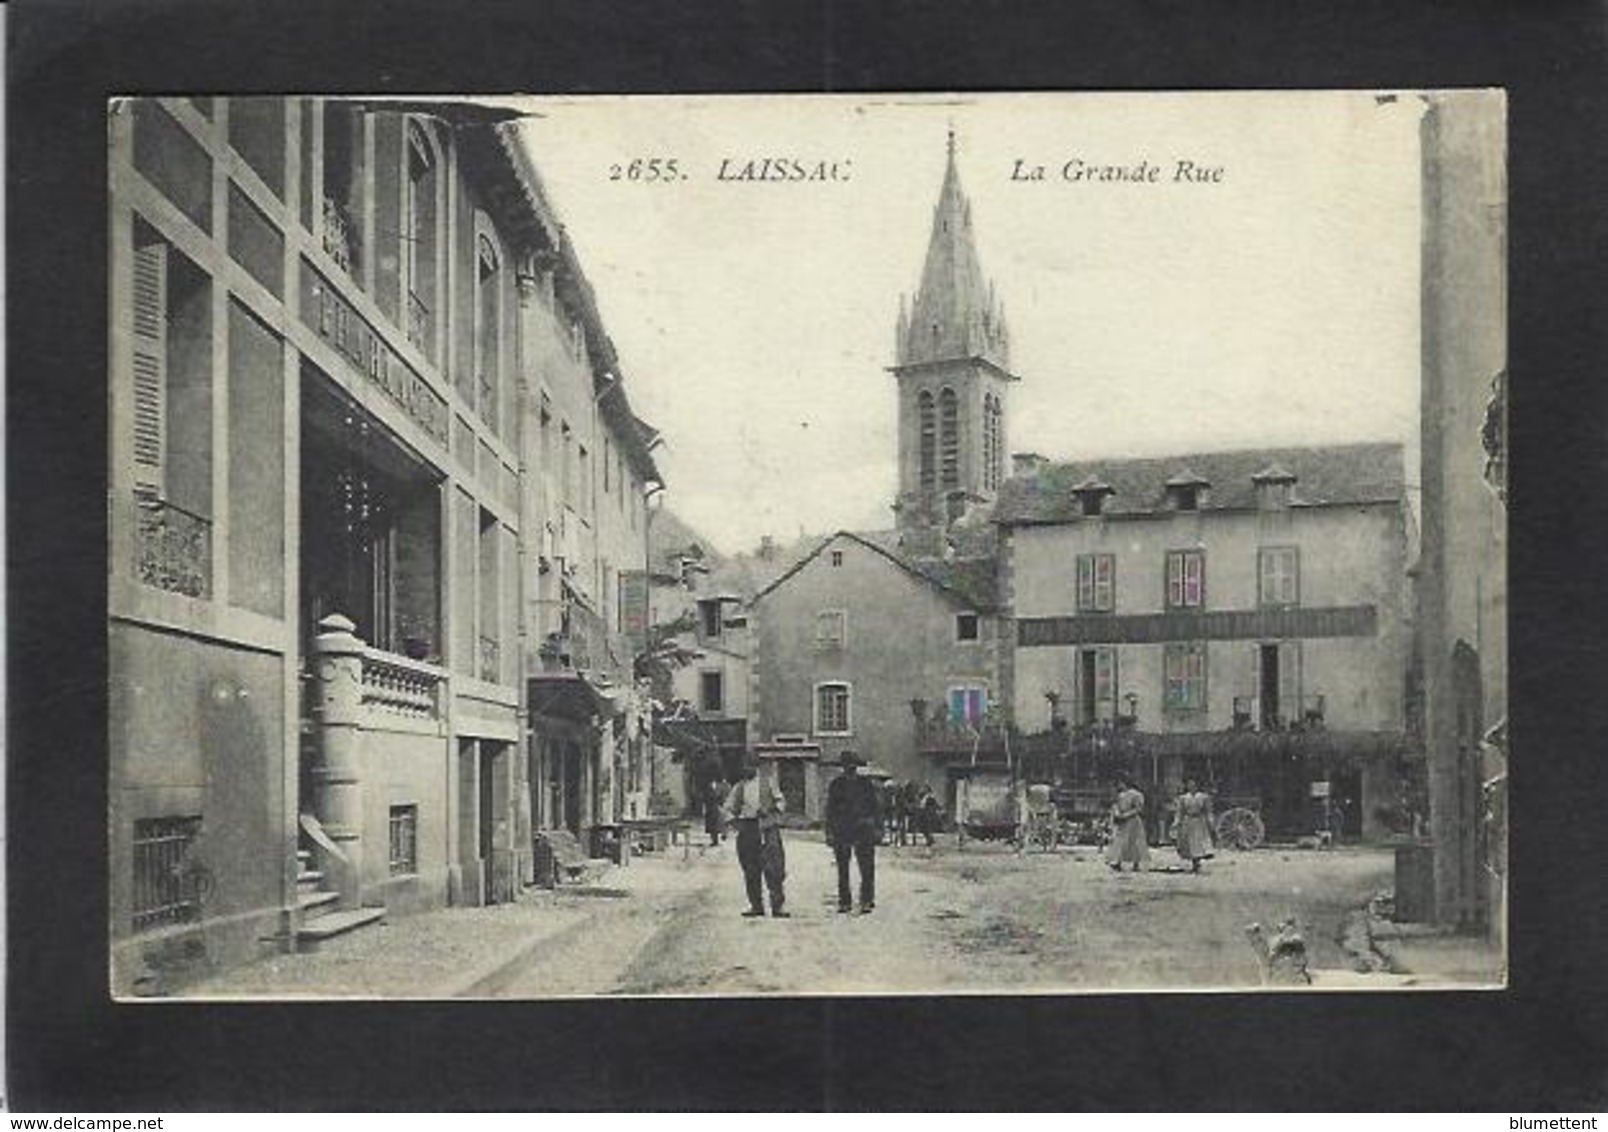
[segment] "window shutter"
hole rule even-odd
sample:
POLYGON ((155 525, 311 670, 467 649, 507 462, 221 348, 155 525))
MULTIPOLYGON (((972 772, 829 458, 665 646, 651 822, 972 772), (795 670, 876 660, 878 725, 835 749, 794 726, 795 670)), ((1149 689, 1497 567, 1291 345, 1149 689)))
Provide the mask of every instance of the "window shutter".
POLYGON ((1185 598, 1186 604, 1194 606, 1202 604, 1203 581, 1203 557, 1196 552, 1184 556, 1186 573, 1185 590, 1185 598))
POLYGON ((1103 720, 1110 720, 1115 718, 1114 671, 1114 650, 1107 648, 1100 648, 1094 652, 1095 664, 1094 682, 1096 717, 1103 720))
POLYGON ((133 289, 134 467, 136 490, 161 496, 165 479, 165 442, 167 366, 166 349, 166 324, 168 248, 163 242, 135 248, 133 289))
POLYGON ((1254 729, 1261 730, 1261 720, 1260 693, 1262 686, 1262 647, 1260 643, 1252 644, 1252 694, 1250 700, 1250 708, 1251 724, 1254 729))
POLYGON ((1077 591, 1077 606, 1079 610, 1088 610, 1093 608, 1094 594, 1093 565, 1092 556, 1081 555, 1076 559, 1077 591))
POLYGON ((1297 641, 1288 641, 1279 645, 1279 700, 1282 717, 1287 720, 1300 719, 1301 644, 1297 641))

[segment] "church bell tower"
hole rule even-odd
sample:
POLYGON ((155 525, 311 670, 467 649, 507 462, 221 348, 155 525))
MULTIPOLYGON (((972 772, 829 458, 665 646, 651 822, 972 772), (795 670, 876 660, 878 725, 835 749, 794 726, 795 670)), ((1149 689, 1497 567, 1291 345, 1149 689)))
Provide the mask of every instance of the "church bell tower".
POLYGON ((889 367, 898 384, 899 484, 896 508, 899 528, 944 528, 972 505, 991 501, 1007 471, 1006 401, 1009 385, 1018 379, 1009 370, 1009 339, 1003 309, 991 283, 985 279, 974 245, 970 203, 960 184, 954 130, 949 131, 947 161, 918 290, 910 303, 901 296, 897 327, 896 364, 889 367))

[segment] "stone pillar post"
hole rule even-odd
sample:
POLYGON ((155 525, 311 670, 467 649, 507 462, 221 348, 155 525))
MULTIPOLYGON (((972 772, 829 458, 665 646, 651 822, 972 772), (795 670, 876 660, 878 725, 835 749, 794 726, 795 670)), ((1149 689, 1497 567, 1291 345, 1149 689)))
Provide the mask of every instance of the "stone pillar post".
POLYGON ((337 851, 321 851, 319 865, 340 895, 339 907, 355 910, 362 902, 363 850, 363 808, 361 732, 362 641, 354 634, 355 624, 346 617, 334 613, 319 621, 320 632, 313 642, 314 686, 313 712, 319 735, 319 764, 313 769, 315 815, 337 851))

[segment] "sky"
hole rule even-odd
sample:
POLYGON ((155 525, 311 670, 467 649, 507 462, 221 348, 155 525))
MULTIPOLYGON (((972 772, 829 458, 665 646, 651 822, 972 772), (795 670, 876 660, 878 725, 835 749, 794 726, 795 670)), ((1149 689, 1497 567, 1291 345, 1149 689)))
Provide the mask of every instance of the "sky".
POLYGON ((635 410, 664 433, 665 503, 725 553, 753 548, 762 535, 889 527, 896 482, 894 331, 900 298, 918 284, 952 128, 983 271, 994 281, 1011 329, 1013 384, 1007 409, 1008 449, 1066 459, 1372 440, 1414 441, 1418 398, 1418 99, 1382 101, 1368 92, 1229 94, 1048 94, 961 96, 572 97, 524 99, 523 139, 593 286, 635 410), (723 182, 717 174, 767 157, 837 165, 840 180, 723 182), (1064 180, 1071 160, 1094 166, 1157 166, 1158 182, 1064 180), (677 178, 631 179, 630 161, 675 158, 677 178), (1215 182, 1176 181, 1178 161, 1222 172, 1215 182), (1045 181, 1012 179, 1018 163, 1045 168, 1045 181))

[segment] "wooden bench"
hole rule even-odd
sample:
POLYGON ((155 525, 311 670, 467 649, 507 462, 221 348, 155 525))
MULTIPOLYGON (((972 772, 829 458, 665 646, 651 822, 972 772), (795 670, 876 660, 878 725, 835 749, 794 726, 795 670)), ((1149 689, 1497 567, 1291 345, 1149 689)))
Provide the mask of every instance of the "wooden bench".
POLYGON ((575 835, 566 829, 536 830, 538 883, 554 888, 566 880, 585 884, 606 867, 606 862, 592 859, 584 851, 575 835))

